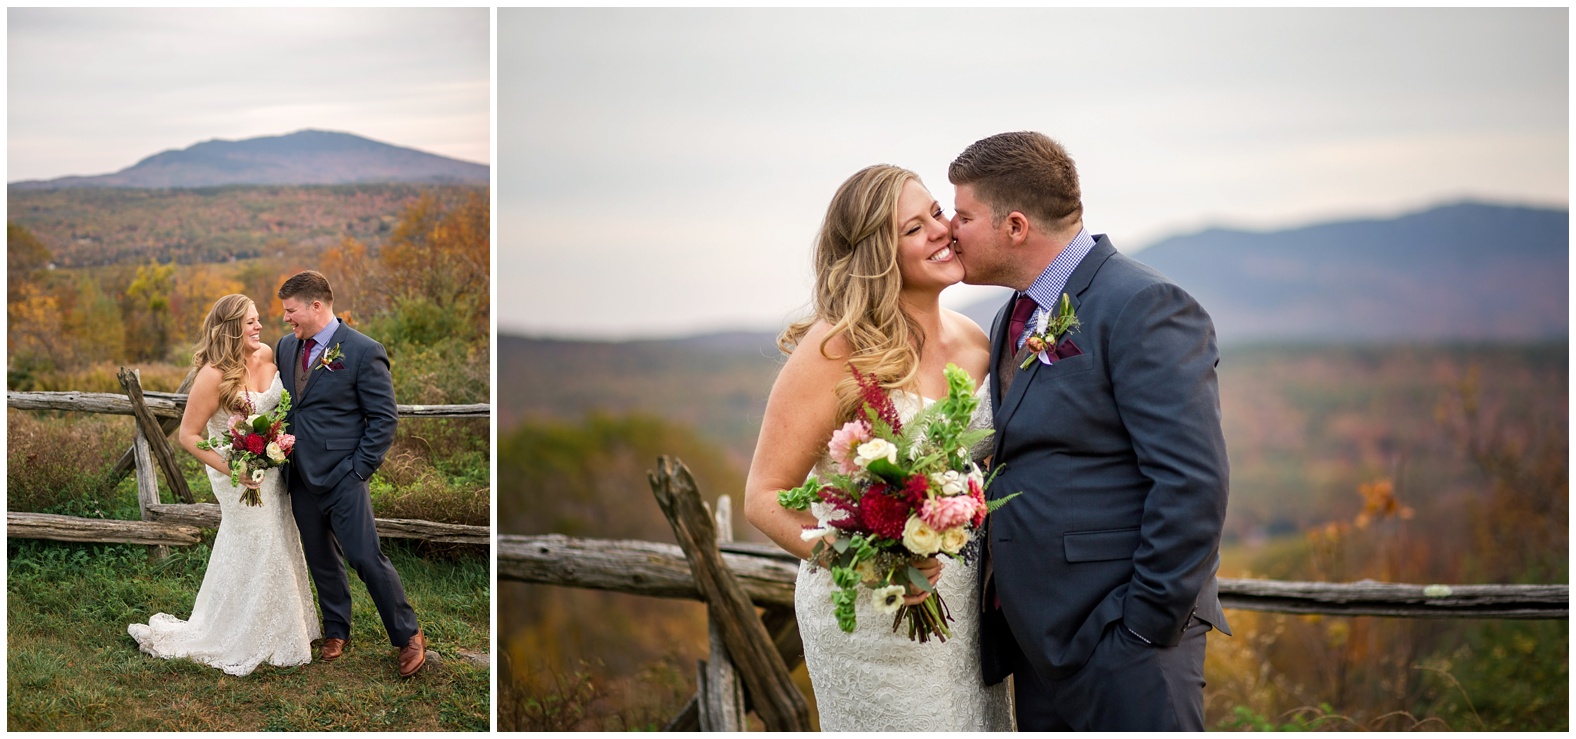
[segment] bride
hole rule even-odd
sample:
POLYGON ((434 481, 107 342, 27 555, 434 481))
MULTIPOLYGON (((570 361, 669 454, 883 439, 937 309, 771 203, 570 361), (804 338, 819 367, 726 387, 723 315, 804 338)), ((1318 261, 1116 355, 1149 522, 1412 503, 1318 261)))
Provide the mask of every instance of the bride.
POLYGON ((260 342, 261 324, 255 302, 243 295, 231 294, 217 300, 207 316, 192 361, 197 370, 177 437, 183 447, 208 467, 207 473, 222 514, 208 566, 188 621, 163 613, 154 614, 147 624, 130 624, 128 630, 143 652, 166 659, 185 658, 215 667, 233 675, 248 675, 263 661, 278 666, 296 666, 311 661, 310 642, 322 634, 312 601, 301 543, 279 468, 268 469, 260 484, 242 476, 242 486, 260 490, 261 507, 240 503, 242 489, 232 485, 228 462, 220 453, 196 447, 206 437, 223 437, 232 413, 267 413, 279 404, 283 390, 270 346, 260 342))
MULTIPOLYGON (((971 424, 976 429, 992 425, 986 379, 989 351, 986 334, 967 317, 939 306, 941 290, 962 280, 965 271, 952 252, 948 219, 914 173, 894 166, 876 165, 857 172, 842 185, 830 204, 817 241, 813 315, 786 328, 778 343, 789 356, 771 391, 746 486, 746 514, 751 523, 789 552, 807 560, 813 545, 799 535, 828 511, 795 512, 778 505, 777 492, 799 486, 813 470, 824 474, 832 469, 826 448, 833 431, 855 416, 862 403, 848 364, 878 378, 891 393, 904 421, 948 389, 942 368, 953 362, 978 380, 981 405, 971 424)), ((977 573, 971 564, 930 559, 920 565, 945 601, 955 621, 951 640, 917 643, 890 629, 890 617, 878 616, 863 593, 857 604, 855 633, 842 633, 834 619, 830 573, 802 561, 796 585, 796 612, 822 730, 897 731, 979 731, 1012 729, 1011 707, 1005 683, 986 688, 979 665, 977 573)), ((919 592, 904 599, 913 605, 930 596, 919 592)), ((989 441, 974 452, 977 459, 989 454, 989 441)))

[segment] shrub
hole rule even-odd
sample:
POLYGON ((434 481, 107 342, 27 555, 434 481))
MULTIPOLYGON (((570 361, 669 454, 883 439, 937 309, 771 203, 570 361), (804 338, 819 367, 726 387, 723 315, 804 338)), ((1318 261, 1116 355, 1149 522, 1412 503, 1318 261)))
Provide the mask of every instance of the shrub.
POLYGON ((105 488, 105 476, 135 438, 134 422, 130 417, 68 414, 61 416, 30 412, 11 412, 8 417, 7 480, 8 510, 110 517, 109 511, 125 503, 119 494, 105 488))

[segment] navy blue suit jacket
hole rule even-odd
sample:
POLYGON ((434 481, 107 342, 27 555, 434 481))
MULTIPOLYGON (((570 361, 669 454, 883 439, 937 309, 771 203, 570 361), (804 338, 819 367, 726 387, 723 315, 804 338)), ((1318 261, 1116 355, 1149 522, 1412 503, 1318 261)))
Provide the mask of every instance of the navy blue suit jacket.
POLYGON ((368 480, 380 465, 395 436, 397 413, 389 362, 383 345, 342 323, 324 350, 324 354, 338 346, 341 355, 336 369, 320 368, 315 361, 305 387, 299 397, 295 393, 295 380, 301 364, 297 353, 302 342, 290 333, 279 340, 276 349, 283 384, 292 394, 292 404, 287 416, 289 430, 297 439, 289 468, 293 487, 302 487, 315 494, 327 494, 347 475, 353 474, 362 481, 368 480))
MULTIPOLYGON (((1003 468, 990 487, 991 498, 1024 493, 991 515, 989 534, 995 583, 1004 619, 983 618, 982 655, 986 682, 997 683, 1014 669, 999 645, 1014 637, 1037 672, 1048 679, 1070 676, 1086 663, 1106 626, 1118 620, 1159 647, 1176 646, 1191 614, 1229 634, 1218 599, 1215 576, 1228 490, 1228 466, 1222 430, 1216 372, 1218 356, 1212 320, 1192 297, 1158 272, 1118 253, 1103 234, 1071 275, 1065 290, 1082 326, 1070 335, 1080 354, 1018 372, 1005 398, 994 381, 995 463, 1003 468)), ((1005 348, 1008 301, 992 324, 992 370, 1005 348)))

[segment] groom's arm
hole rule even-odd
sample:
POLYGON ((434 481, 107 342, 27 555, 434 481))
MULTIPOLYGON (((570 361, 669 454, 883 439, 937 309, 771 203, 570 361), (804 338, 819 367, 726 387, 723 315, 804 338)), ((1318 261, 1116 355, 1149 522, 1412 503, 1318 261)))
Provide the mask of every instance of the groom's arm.
POLYGON ((363 481, 368 480, 381 464, 394 439, 397 422, 397 406, 393 390, 389 361, 382 345, 368 338, 368 345, 360 362, 356 362, 358 403, 364 414, 366 422, 362 437, 353 456, 352 472, 363 481))
POLYGON ((1121 310, 1110 332, 1109 358, 1114 398, 1142 474, 1151 481, 1140 525, 1141 536, 1123 612, 1125 626, 1157 646, 1176 646, 1203 587, 1214 572, 1227 503, 1228 467, 1220 417, 1217 372, 1218 355, 1212 321, 1200 305, 1175 284, 1154 283, 1137 292, 1121 310))

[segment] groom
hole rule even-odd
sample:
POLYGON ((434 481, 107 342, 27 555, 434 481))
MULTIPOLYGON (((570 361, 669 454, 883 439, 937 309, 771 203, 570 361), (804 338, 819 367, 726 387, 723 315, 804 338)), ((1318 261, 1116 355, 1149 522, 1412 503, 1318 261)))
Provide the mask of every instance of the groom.
POLYGON ((1217 595, 1218 546, 1227 503, 1228 468, 1218 400, 1216 342, 1211 318, 1193 298, 1161 274, 1118 253, 1105 235, 1092 236, 1083 226, 1080 189, 1074 164, 1060 145, 1040 133, 1022 132, 995 135, 969 146, 948 168, 956 191, 953 237, 969 283, 1003 285, 1018 291, 996 316, 990 336, 995 418, 994 464, 1002 469, 990 488, 993 496, 1024 493, 991 516, 982 579, 982 668, 988 685, 1013 675, 1019 730, 1203 730, 1204 635, 1212 627, 1229 634, 1217 595), (1053 319, 1062 314, 1063 295, 1079 326, 1058 336, 1053 319))
POLYGON ((367 484, 394 440, 397 417, 388 360, 382 345, 337 320, 333 313, 333 294, 327 279, 316 271, 304 271, 287 279, 278 292, 291 333, 281 338, 276 349, 282 381, 293 396, 287 420, 296 440, 292 464, 288 465, 292 508, 324 618, 321 660, 330 662, 340 657, 350 637, 351 595, 341 556, 347 560, 366 586, 393 645, 401 648, 397 660, 399 676, 410 677, 424 664, 426 643, 397 573, 380 549, 367 484))

